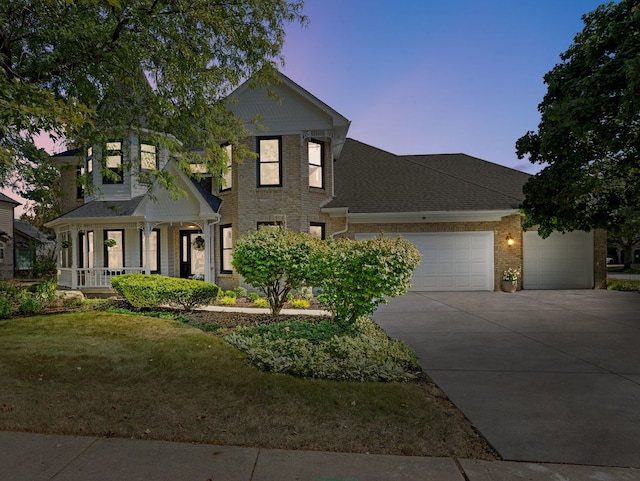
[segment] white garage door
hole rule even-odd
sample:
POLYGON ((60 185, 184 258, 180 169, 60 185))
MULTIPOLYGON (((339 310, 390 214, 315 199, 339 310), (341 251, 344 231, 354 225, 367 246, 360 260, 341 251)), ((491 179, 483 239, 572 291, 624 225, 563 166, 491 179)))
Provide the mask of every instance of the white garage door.
MULTIPOLYGON (((423 256, 420 264, 415 271, 412 278, 412 291, 455 291, 486 290, 493 291, 494 283, 493 232, 461 232, 459 233, 406 233, 398 234, 413 243, 419 249, 423 256)), ((373 238, 376 234, 357 234, 355 239, 366 239, 373 238)))
POLYGON ((554 233, 546 239, 541 238, 536 231, 529 231, 524 233, 523 269, 523 289, 562 289, 593 288, 593 234, 584 232, 554 233))

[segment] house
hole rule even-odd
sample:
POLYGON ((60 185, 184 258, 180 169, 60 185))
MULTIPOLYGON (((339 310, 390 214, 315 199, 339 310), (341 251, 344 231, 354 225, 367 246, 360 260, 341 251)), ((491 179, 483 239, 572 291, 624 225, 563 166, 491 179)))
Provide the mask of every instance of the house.
MULTIPOLYGON (((380 234, 405 236, 423 252, 423 260, 413 276, 413 290, 498 290, 503 271, 509 267, 522 268, 524 289, 602 287, 606 277, 606 235, 601 231, 552 235, 542 240, 535 231, 523 232, 519 210, 527 174, 463 154, 398 156, 346 137, 351 123, 345 117, 282 74, 279 83, 272 87, 280 101, 268 96, 265 88, 252 89, 246 82, 230 95, 230 108, 244 120, 251 133, 243 140, 258 158, 233 163, 220 186, 209 177, 197 181, 184 175, 168 153, 145 140, 145 132, 131 131, 126 138, 113 139, 105 145, 66 152, 51 158, 60 168, 64 192, 63 215, 47 224, 56 231, 59 251, 60 285, 89 292, 109 289, 111 276, 132 272, 154 273, 177 277, 201 277, 227 290, 243 282, 230 264, 236 239, 264 225, 279 225, 325 237, 369 238, 380 234), (155 190, 155 200, 136 179, 140 170, 152 165, 168 170, 187 196, 175 201, 155 190), (120 174, 115 181, 94 168, 101 155, 107 155, 109 168, 120 174), (88 172, 97 191, 86 196, 75 179, 88 172), (122 171, 124 154, 132 156, 133 171, 122 171), (265 131, 248 122, 258 115, 265 131)), ((231 158, 234 146, 224 146, 231 158)))
POLYGON ((21 204, 0 192, 0 280, 6 280, 31 277, 37 253, 44 254, 50 252, 55 248, 55 244, 37 228, 27 222, 14 218, 14 208, 21 204))
POLYGON ((14 257, 13 253, 14 239, 14 208, 21 204, 0 192, 0 280, 8 280, 13 279, 14 273, 14 257))

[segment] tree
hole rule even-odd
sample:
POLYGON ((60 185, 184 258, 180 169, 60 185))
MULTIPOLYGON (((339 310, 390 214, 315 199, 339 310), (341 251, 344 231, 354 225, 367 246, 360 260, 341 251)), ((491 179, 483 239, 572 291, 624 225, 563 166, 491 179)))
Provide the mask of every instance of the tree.
POLYGON ((636 208, 630 209, 626 216, 627 220, 624 224, 613 226, 609 231, 609 240, 618 246, 624 252, 624 269, 630 269, 633 261, 633 249, 640 245, 640 211, 636 208))
MULTIPOLYGON (((243 124, 227 110, 224 99, 230 90, 249 77, 266 83, 281 57, 285 23, 307 20, 301 13, 303 1, 271 0, 229 0, 224 2, 207 0, 9 0, 0 3, 0 185, 47 161, 34 154, 34 136, 44 130, 55 139, 65 138, 69 144, 78 146, 105 141, 130 129, 142 129, 150 135, 158 133, 154 140, 181 154, 181 165, 188 171, 189 159, 196 148, 205 154, 202 158, 210 172, 219 173, 225 168, 226 155, 218 143, 225 141, 241 147, 237 141, 245 132, 243 124)), ((165 172, 153 171, 147 180, 149 184, 157 178, 163 186, 172 187, 171 178, 165 172)))
POLYGON ((277 227, 260 229, 239 239, 234 246, 232 265, 248 284, 261 290, 267 297, 273 314, 278 315, 285 303, 289 292, 304 286, 310 274, 311 264, 311 255, 315 245, 319 242, 317 238, 307 233, 301 233, 277 227))
POLYGON ((595 228, 614 230, 631 222, 637 215, 640 204, 640 40, 640 2, 636 0, 623 0, 618 3, 608 3, 583 16, 584 27, 567 51, 561 55, 561 62, 544 76, 548 89, 539 108, 541 119, 537 132, 528 132, 516 142, 518 158, 528 156, 531 163, 547 164, 539 173, 529 179, 523 190, 525 195, 523 206, 526 227, 538 225, 540 235, 547 236, 553 231, 589 230, 595 228))

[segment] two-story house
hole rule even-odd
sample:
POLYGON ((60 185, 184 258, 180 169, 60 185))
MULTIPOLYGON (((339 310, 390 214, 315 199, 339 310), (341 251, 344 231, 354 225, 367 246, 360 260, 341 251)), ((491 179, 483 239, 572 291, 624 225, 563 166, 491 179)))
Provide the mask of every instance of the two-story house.
POLYGON ((274 87, 278 102, 262 88, 251 89, 246 82, 230 95, 230 106, 251 131, 243 142, 257 154, 255 159, 233 159, 234 147, 226 146, 230 166, 220 186, 208 176, 199 182, 186 177, 167 153, 146 140, 144 132, 131 131, 127 137, 54 156, 67 197, 63 201, 63 215, 47 224, 57 232, 59 255, 60 285, 87 291, 108 289, 111 276, 127 272, 143 272, 178 277, 201 277, 227 290, 242 282, 231 264, 235 240, 264 225, 281 225, 294 230, 310 232, 323 238, 344 236, 361 240, 378 234, 401 235, 414 242, 423 253, 423 260, 413 276, 413 290, 496 290, 505 268, 522 268, 524 288, 590 288, 602 286, 606 275, 606 236, 602 232, 558 234, 543 240, 534 232, 523 232, 519 210, 527 174, 463 154, 399 156, 347 138, 350 121, 282 74, 274 87), (168 170, 187 196, 174 201, 158 187, 151 197, 137 179, 139 171, 156 166, 168 170), (95 194, 85 195, 75 179, 88 173, 97 189, 95 194), (96 166, 103 159, 115 175, 103 175, 96 166), (132 171, 123 170, 126 155, 131 156, 132 171), (248 121, 259 115, 263 131, 248 121))

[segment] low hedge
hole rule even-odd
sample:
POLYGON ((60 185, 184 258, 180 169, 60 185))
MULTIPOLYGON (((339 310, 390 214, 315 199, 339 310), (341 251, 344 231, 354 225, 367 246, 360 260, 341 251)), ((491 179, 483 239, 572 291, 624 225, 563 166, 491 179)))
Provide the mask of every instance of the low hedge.
POLYGON ((229 343, 245 352, 253 365, 264 371, 293 375, 299 377, 346 381, 373 382, 401 382, 413 379, 419 368, 416 357, 412 350, 399 340, 390 339, 370 320, 361 318, 353 325, 340 324, 328 321, 323 321, 316 323, 301 320, 287 321, 281 323, 238 329, 225 338, 229 343))
POLYGON ((139 309, 144 308, 155 308, 165 305, 181 308, 185 310, 192 310, 199 306, 207 304, 215 300, 221 292, 220 288, 214 284, 185 279, 143 274, 126 274, 112 278, 111 283, 113 288, 133 306, 139 309))

